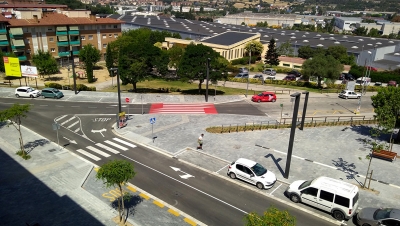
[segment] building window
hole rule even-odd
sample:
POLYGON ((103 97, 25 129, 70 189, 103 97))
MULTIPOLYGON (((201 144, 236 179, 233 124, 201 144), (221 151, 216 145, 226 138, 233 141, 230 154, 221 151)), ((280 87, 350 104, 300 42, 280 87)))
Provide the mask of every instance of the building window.
POLYGON ((79 26, 79 30, 85 30, 85 26, 79 26))
POLYGON ((26 39, 25 42, 26 44, 30 44, 30 39, 26 39))
POLYGON ((35 33, 35 28, 31 28, 31 33, 35 33))
POLYGON ((28 28, 27 27, 23 27, 23 31, 24 33, 28 33, 28 28))
POLYGON ((107 35, 106 37, 106 34, 103 34, 102 37, 104 39, 106 39, 107 35))
POLYGON ((85 36, 83 34, 81 37, 81 40, 85 40, 85 36))
POLYGON ((93 35, 89 35, 88 39, 91 40, 93 40, 93 35))
POLYGON ((54 38, 52 37, 50 37, 49 40, 50 42, 54 42, 54 38))
POLYGON ((107 48, 107 44, 103 44, 103 48, 107 48))
POLYGON ((106 28, 106 25, 102 25, 101 28, 104 29, 106 28))
POLYGON ((114 34, 114 38, 118 38, 118 34, 114 34))
POLYGON ((112 34, 109 34, 109 38, 112 38, 112 34))
POLYGON ((55 52, 55 48, 51 48, 51 52, 55 52))
POLYGON ((113 28, 118 28, 118 25, 113 25, 113 28))

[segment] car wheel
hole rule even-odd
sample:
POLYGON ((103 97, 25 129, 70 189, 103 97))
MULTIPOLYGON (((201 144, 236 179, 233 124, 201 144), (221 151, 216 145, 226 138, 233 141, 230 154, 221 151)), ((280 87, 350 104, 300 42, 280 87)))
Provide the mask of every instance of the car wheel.
POLYGON ((43 100, 45 97, 43 94, 42 96, 43 100))
POLYGON ((272 99, 272 102, 276 102, 276 99, 272 99))
POLYGON ((57 96, 54 96, 53 99, 58 99, 57 96))
POLYGON ((32 95, 30 95, 30 98, 34 98, 34 96, 32 95))
POLYGON ((14 95, 18 98, 21 97, 17 94, 14 95))
POLYGON ((348 98, 348 96, 345 96, 346 101, 348 98))
POLYGON ((370 226, 372 225, 366 223, 361 226, 370 226))
POLYGON ((357 96, 357 99, 360 99, 360 96, 357 96))
POLYGON ((340 221, 344 220, 345 216, 344 215, 341 211, 334 211, 333 213, 333 217, 339 221, 340 221))
POLYGON ((230 178, 235 179, 236 179, 236 177, 235 173, 231 172, 232 173, 229 173, 230 178))
POLYGON ((264 189, 264 185, 261 183, 259 182, 256 184, 257 188, 262 189, 264 189))
POLYGON ((259 103, 262 101, 260 100, 256 101, 259 103))
POLYGON ((299 203, 300 201, 300 197, 297 195, 296 194, 292 194, 290 197, 291 201, 293 201, 295 203, 299 203))

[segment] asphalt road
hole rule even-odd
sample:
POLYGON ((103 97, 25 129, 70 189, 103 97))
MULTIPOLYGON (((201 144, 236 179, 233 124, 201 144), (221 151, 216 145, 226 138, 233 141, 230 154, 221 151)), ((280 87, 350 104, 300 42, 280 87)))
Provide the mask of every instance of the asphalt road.
MULTIPOLYGON (((79 117, 81 131, 76 132, 62 126, 58 134, 60 145, 64 145, 67 149, 99 165, 111 159, 127 159, 133 162, 138 173, 132 182, 139 187, 194 217, 208 225, 242 225, 243 216, 247 213, 254 211, 261 213, 271 205, 281 209, 286 209, 297 218, 297 225, 330 225, 330 223, 303 211, 275 200, 266 195, 255 192, 211 174, 185 164, 175 159, 139 146, 116 154, 109 153, 109 157, 96 161, 83 155, 75 150, 113 139, 117 137, 110 131, 117 107, 105 103, 65 102, 57 102, 57 100, 19 99, 6 98, 0 100, 0 110, 7 108, 13 103, 31 103, 33 107, 23 124, 43 136, 57 142, 57 134, 51 129, 54 119, 63 115, 73 118, 75 114, 86 114, 79 117), (186 174, 193 176, 186 179, 181 178, 179 173, 171 168, 171 166, 179 169, 186 174), (107 129, 100 134, 91 130, 98 130, 107 129), (74 140, 77 144, 69 141, 74 140)), ((256 115, 265 114, 265 112, 256 110, 260 107, 244 102, 218 104, 217 109, 219 113, 230 113, 256 115)), ((132 106, 129 112, 137 114, 141 112, 141 106, 132 106)), ((151 105, 145 105, 146 113, 151 105)), ((125 142, 133 143, 126 139, 125 142)))

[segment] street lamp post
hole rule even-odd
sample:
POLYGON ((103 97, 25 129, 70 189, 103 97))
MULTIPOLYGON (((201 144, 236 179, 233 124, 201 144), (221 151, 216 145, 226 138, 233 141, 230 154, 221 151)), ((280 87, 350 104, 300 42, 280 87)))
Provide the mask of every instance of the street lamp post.
POLYGON ((67 66, 68 74, 69 85, 69 89, 71 88, 70 85, 71 87, 70 83, 70 79, 69 74, 70 70, 70 66, 69 65, 67 66))
POLYGON ((119 75, 118 68, 110 68, 110 70, 113 74, 111 75, 114 76, 114 73, 117 73, 117 84, 118 92, 117 90, 118 94, 118 104, 119 112, 117 113, 121 113, 122 111, 121 101, 120 90, 120 86, 119 75))
POLYGON ((74 89, 75 95, 77 94, 76 83, 76 79, 75 68, 74 61, 73 52, 71 49, 70 54, 71 59, 72 57, 72 69, 73 77, 74 85, 74 89))
POLYGON ((211 58, 207 58, 207 70, 206 74, 207 72, 206 77, 206 92, 205 99, 207 103, 208 101, 208 91, 209 75, 210 59, 211 58))
MULTIPOLYGON (((362 84, 361 84, 362 86, 361 95, 358 102, 358 107, 356 111, 356 114, 359 114, 360 113, 361 105, 362 96, 364 95, 364 91, 366 80, 367 82, 367 76, 368 78, 370 73, 371 67, 371 65, 372 57, 369 62, 369 66, 368 66, 364 76, 365 77, 361 79, 362 84)), ((372 54, 369 50, 368 53, 369 53, 371 57, 372 55, 372 54)))

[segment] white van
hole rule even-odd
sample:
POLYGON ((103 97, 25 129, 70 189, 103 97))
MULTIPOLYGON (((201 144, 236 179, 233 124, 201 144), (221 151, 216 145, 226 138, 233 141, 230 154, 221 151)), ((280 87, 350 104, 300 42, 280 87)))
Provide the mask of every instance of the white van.
POLYGON ((340 221, 351 218, 355 213, 359 204, 359 191, 357 186, 340 180, 326 177, 319 177, 315 179, 307 181, 301 180, 296 181, 289 185, 285 192, 292 201, 296 203, 301 202, 325 211, 331 213, 334 218, 340 221))
POLYGON ((371 78, 365 77, 359 77, 361 78, 357 78, 356 83, 358 85, 366 85, 368 86, 370 84, 371 80, 371 78))

